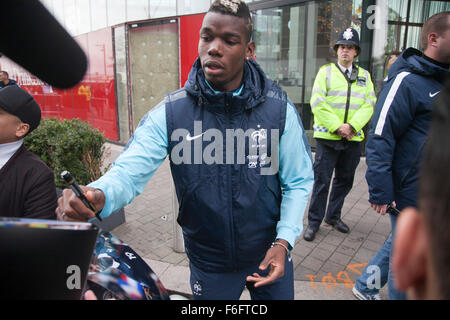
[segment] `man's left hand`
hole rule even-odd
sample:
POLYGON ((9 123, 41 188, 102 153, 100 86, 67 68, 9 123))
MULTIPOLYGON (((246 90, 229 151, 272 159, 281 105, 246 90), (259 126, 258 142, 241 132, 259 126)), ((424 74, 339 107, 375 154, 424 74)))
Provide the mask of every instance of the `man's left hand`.
MULTIPOLYGON (((268 250, 264 259, 261 263, 259 267, 260 271, 266 270, 270 266, 269 274, 265 277, 263 277, 257 273, 255 273, 251 276, 248 276, 246 280, 250 282, 254 282, 255 287, 263 286, 272 283, 279 278, 283 277, 284 273, 285 266, 285 262, 287 253, 285 248, 279 245, 275 245, 268 250)), ((288 241, 278 239, 277 242, 281 242, 287 247, 289 246, 288 241)))

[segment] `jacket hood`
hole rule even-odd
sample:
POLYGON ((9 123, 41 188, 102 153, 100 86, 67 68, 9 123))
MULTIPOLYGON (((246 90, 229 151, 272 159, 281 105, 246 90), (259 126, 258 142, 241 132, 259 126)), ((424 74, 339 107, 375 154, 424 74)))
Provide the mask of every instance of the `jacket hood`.
POLYGON ((433 77, 439 80, 443 79, 448 72, 448 70, 436 65, 429 61, 424 58, 422 52, 414 48, 408 48, 401 54, 392 66, 388 72, 389 78, 393 78, 398 74, 405 71, 414 73, 429 77, 433 77))
MULTIPOLYGON (((246 109, 252 108, 263 102, 264 98, 271 87, 273 83, 266 76, 257 62, 251 60, 245 62, 243 79, 244 87, 241 94, 232 98, 234 101, 238 101, 244 104, 246 109)), ((223 100, 228 93, 215 93, 206 83, 206 79, 200 62, 200 58, 197 58, 189 74, 188 79, 184 87, 187 92, 198 99, 200 104, 204 98, 211 103, 217 103, 223 100)))

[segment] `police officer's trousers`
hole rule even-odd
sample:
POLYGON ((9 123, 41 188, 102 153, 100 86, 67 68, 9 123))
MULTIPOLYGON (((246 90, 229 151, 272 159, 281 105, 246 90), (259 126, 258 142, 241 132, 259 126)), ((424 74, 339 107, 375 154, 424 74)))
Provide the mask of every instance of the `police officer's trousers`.
POLYGON ((361 150, 361 143, 357 142, 345 142, 340 144, 340 148, 333 148, 332 143, 324 143, 317 139, 314 167, 314 176, 315 180, 308 214, 308 226, 314 230, 318 230, 324 217, 328 221, 336 221, 341 218, 341 211, 345 198, 352 188, 355 172, 360 160, 361 150), (328 207, 327 206, 328 193, 333 171, 335 172, 328 207))

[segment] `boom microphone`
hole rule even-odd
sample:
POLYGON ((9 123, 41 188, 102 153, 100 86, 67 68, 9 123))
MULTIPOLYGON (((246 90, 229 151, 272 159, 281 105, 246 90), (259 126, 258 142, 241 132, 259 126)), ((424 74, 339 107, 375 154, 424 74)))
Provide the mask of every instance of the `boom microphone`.
POLYGON ((77 43, 38 0, 0 0, 0 10, 2 17, 0 21, 0 52, 23 67, 36 76, 47 83, 58 88, 68 88, 72 87, 82 80, 87 68, 87 59, 85 54, 77 43))

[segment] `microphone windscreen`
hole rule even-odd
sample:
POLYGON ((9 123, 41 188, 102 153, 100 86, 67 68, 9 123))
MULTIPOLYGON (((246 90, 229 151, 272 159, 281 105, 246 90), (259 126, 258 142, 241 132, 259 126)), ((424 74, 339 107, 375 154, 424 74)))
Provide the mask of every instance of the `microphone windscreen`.
POLYGON ((49 12, 39 0, 0 0, 0 10, 2 17, 0 21, 0 52, 23 67, 36 76, 47 83, 58 88, 68 88, 72 87, 82 80, 87 68, 87 59, 85 54, 78 44, 49 12))

